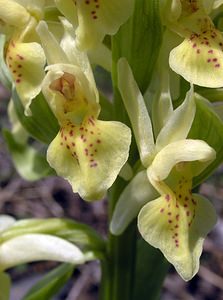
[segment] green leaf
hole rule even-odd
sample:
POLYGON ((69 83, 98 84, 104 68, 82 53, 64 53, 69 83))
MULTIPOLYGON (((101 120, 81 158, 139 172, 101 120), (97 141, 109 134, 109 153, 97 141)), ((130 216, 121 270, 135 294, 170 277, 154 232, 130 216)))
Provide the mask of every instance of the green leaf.
POLYGON ((48 144, 50 143, 59 131, 59 126, 57 120, 50 109, 41 92, 32 102, 30 108, 32 112, 32 116, 24 116, 24 108, 21 102, 15 89, 13 89, 12 94, 12 98, 14 102, 16 112, 20 121, 23 126, 33 137, 42 142, 48 144))
POLYGON ((35 233, 51 234, 62 238, 71 242, 85 250, 100 251, 104 251, 105 244, 102 238, 92 228, 87 225, 77 222, 66 219, 52 218, 47 219, 29 219, 23 220, 16 222, 14 226, 11 227, 7 230, 2 233, 1 238, 2 242, 17 236, 26 234, 35 233))
POLYGON ((151 246, 142 239, 138 240, 137 250, 136 273, 137 274, 135 283, 134 294, 133 300, 146 299, 152 300, 156 300, 160 299, 160 293, 163 283, 165 277, 168 271, 170 265, 159 250, 151 246))
POLYGON ((39 282, 32 287, 24 297, 23 300, 33 300, 48 299, 48 300, 52 297, 57 294, 57 293, 64 285, 69 279, 72 275, 74 268, 74 266, 69 264, 62 264, 44 276, 43 277, 39 282))
POLYGON ((0 80, 3 85, 10 90, 12 85, 11 82, 12 81, 11 78, 10 74, 4 60, 4 52, 5 40, 5 36, 0 34, 0 80))
POLYGON ((3 133, 4 138, 7 145, 10 153, 12 157, 15 167, 19 174, 25 179, 31 181, 37 180, 51 175, 55 175, 54 171, 49 165, 44 155, 42 155, 35 149, 27 144, 21 144, 17 142, 12 133, 7 130, 4 130, 3 133))
POLYGON ((155 0, 137 0, 135 3, 135 8, 133 16, 121 27, 119 31, 114 37, 112 43, 113 60, 117 62, 119 58, 123 56, 126 57, 133 72, 136 81, 142 93, 145 92, 150 82, 155 64, 159 54, 162 36, 162 28, 159 11, 159 1, 155 0))
POLYGON ((215 149, 216 153, 216 158, 199 176, 195 177, 193 182, 193 186, 195 186, 202 182, 205 179, 222 163, 223 159, 223 123, 211 106, 211 105, 206 99, 199 95, 195 94, 196 107, 196 111, 195 118, 188 136, 188 138, 193 139, 200 139, 206 141, 209 145, 215 149))
POLYGON ((217 102, 222 101, 223 97, 223 88, 218 88, 214 89, 212 88, 198 87, 198 85, 195 89, 196 92, 207 99, 212 102, 217 102))
POLYGON ((9 275, 5 273, 0 273, 0 300, 9 300, 10 298, 10 291, 11 281, 9 275))

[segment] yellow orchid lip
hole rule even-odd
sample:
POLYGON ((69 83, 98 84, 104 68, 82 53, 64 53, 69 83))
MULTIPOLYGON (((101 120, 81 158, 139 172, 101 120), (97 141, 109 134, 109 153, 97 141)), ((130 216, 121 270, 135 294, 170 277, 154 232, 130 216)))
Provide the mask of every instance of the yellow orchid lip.
POLYGON ((185 79, 190 82, 197 85, 213 88, 223 87, 223 82, 222 78, 223 74, 223 38, 221 33, 216 28, 208 14, 206 13, 204 5, 201 1, 181 1, 182 9, 181 15, 175 23, 169 26, 171 29, 185 38, 183 42, 176 47, 170 52, 169 63, 173 71, 180 75, 185 79))
POLYGON ((55 169, 58 175, 62 176, 70 182, 74 192, 78 192, 83 199, 88 200, 98 200, 103 198, 107 190, 113 183, 127 159, 131 140, 131 133, 129 127, 119 122, 97 120, 100 109, 98 102, 98 92, 96 88, 92 72, 90 68, 86 72, 80 66, 87 66, 89 61, 79 62, 80 65, 64 64, 55 64, 48 67, 48 72, 43 82, 43 93, 52 110, 59 122, 61 128, 57 135, 49 146, 47 153, 47 159, 51 167, 55 169))
POLYGON ((83 122, 79 125, 75 125, 68 121, 65 126, 60 129, 60 134, 61 140, 60 145, 70 151, 71 156, 75 159, 79 166, 80 163, 79 160, 79 148, 78 150, 79 143, 83 143, 84 147, 82 147, 83 155, 88 159, 88 163, 90 168, 94 168, 98 166, 97 159, 94 157, 98 154, 101 142, 100 136, 101 134, 99 130, 96 126, 95 120, 94 116, 87 116, 83 122))
POLYGON ((172 240, 175 244, 176 248, 179 248, 180 244, 180 237, 179 230, 181 226, 186 226, 190 227, 195 217, 196 208, 197 202, 193 197, 191 187, 192 189, 192 182, 191 178, 185 178, 183 175, 179 180, 175 188, 174 192, 166 194, 164 196, 165 201, 163 201, 163 205, 160 209, 160 213, 167 219, 167 223, 172 234, 172 240), (182 214, 186 217, 187 225, 181 223, 182 214))

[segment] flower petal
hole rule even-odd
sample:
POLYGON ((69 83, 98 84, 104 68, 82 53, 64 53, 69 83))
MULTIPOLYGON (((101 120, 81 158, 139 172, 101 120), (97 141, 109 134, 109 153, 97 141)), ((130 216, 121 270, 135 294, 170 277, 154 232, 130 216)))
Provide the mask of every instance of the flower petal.
POLYGON ((94 83, 89 81, 81 69, 77 66, 69 64, 55 64, 47 67, 48 72, 43 81, 42 86, 42 90, 45 97, 48 103, 59 122, 63 125, 64 120, 69 120, 76 123, 80 124, 87 113, 92 113, 96 116, 99 112, 99 104, 98 106, 99 97, 98 92, 94 83))
POLYGON ((122 193, 116 205, 112 218, 110 226, 110 230, 112 234, 117 235, 122 234, 127 227, 130 223, 138 214, 143 205, 152 200, 156 198, 158 194, 148 180, 146 173, 146 171, 139 172, 127 186, 122 193))
POLYGON ((35 16, 36 19, 40 19, 43 18, 44 14, 44 6, 46 1, 44 0, 31 0, 33 1, 27 0, 14 0, 14 2, 16 2, 24 7, 30 14, 30 15, 35 16))
POLYGON ((63 50, 54 36, 49 30, 47 25, 45 21, 40 21, 36 28, 36 31, 40 37, 41 43, 45 53, 48 65, 52 64, 61 63, 69 63, 69 61, 66 55, 63 50))
POLYGON ((116 33, 121 25, 128 19, 133 12, 134 2, 133 0, 121 0, 123 1, 115 0, 112 1, 108 0, 97 1, 90 0, 88 1, 76 0, 78 19, 79 24, 76 33, 79 47, 83 50, 84 49, 91 48, 101 42, 106 34, 112 35, 116 33))
POLYGON ((186 138, 189 132, 194 119, 196 108, 194 98, 193 85, 190 90, 188 92, 184 101, 178 108, 173 111, 170 117, 167 121, 165 125, 161 130, 157 138, 156 143, 156 151, 158 151, 168 144, 176 141, 181 140, 186 138))
POLYGON ((11 267, 24 263, 41 260, 49 260, 79 264, 85 261, 83 253, 79 249, 79 248, 63 239, 53 236, 45 234, 27 234, 25 235, 19 236, 11 239, 1 244, 0 249, 0 270, 4 270, 11 267))
MULTIPOLYGON (((221 0, 214 0, 213 9, 214 8, 215 9, 219 7, 223 4, 223 1, 221 0)), ((206 1, 207 1, 208 0, 206 0, 206 1)), ((212 1, 213 1, 213 0, 212 0, 212 1)))
POLYGON ((27 24, 30 18, 30 14, 27 11, 23 6, 19 4, 14 1, 9 0, 5 1, 6 0, 0 0, 0 8, 1 6, 0 15, 0 20, 4 22, 5 24, 17 27, 21 27, 27 24))
POLYGON ((171 68, 177 73, 183 77, 188 81, 194 84, 207 87, 215 88, 223 86, 223 38, 221 33, 213 27, 209 30, 205 30, 201 33, 197 34, 193 34, 170 52, 169 63, 171 68))
POLYGON ((124 104, 129 116, 133 129, 140 155, 141 160, 143 164, 147 167, 153 153, 154 147, 154 143, 152 126, 150 118, 142 95, 133 76, 132 72, 128 63, 125 58, 121 58, 118 62, 118 85, 124 104))
MULTIPOLYGON (((40 38, 47 58, 48 64, 71 64, 79 67, 86 76, 91 84, 92 88, 94 88, 96 94, 97 92, 96 85, 94 79, 92 70, 86 53, 77 49, 75 34, 74 29, 71 24, 65 19, 61 17, 61 22, 64 28, 64 34, 61 40, 60 45, 53 34, 49 30, 47 25, 45 21, 40 21, 36 29, 38 34, 40 38)), ((51 69, 54 69, 53 65, 51 69)), ((48 70, 51 68, 49 66, 48 70)))
POLYGON ((77 9, 75 4, 73 0, 65 0, 67 1, 61 0, 54 0, 57 7, 71 24, 76 28, 78 23, 77 14, 77 9))
MULTIPOLYGON (((62 24, 64 28, 64 35, 60 43, 61 48, 63 49, 66 54, 68 58, 70 63, 80 67, 81 68, 83 72, 91 83, 91 84, 93 88, 94 85, 96 90, 96 85, 94 79, 93 73, 91 67, 88 57, 87 53, 84 51, 80 51, 77 46, 76 37, 75 31, 71 23, 69 23, 66 19, 62 18, 60 18, 62 24)), ((97 47, 97 50, 101 50, 99 49, 104 47, 102 43, 101 45, 97 47)), ((94 51, 92 50, 91 52, 95 52, 96 50, 94 51)))
POLYGON ((41 46, 37 43, 22 43, 11 40, 7 50, 6 58, 7 64, 9 68, 15 83, 16 89, 23 104, 25 109, 25 114, 28 115, 31 113, 29 107, 33 98, 37 96, 41 90, 41 84, 45 74, 44 71, 45 59, 45 55, 43 50, 41 46))
POLYGON ((216 214, 210 202, 206 199, 197 195, 193 195, 193 200, 195 204, 191 204, 186 207, 183 204, 163 196, 145 205, 140 212, 138 219, 138 224, 139 230, 145 240, 153 246, 161 250, 168 261, 173 264, 177 271, 184 280, 189 280, 197 273, 199 266, 199 260, 201 253, 204 238, 216 222, 216 214))
POLYGON ((197 161, 200 162, 200 169, 204 170, 203 169, 202 163, 204 163, 206 167, 208 162, 209 163, 215 159, 215 150, 209 146, 205 141, 199 140, 185 139, 187 140, 182 140, 169 144, 162 149, 155 157, 151 165, 147 171, 148 177, 153 181, 161 181, 167 178, 170 172, 174 166, 181 162, 193 162, 197 161))
POLYGON ((72 186, 74 192, 78 192, 85 200, 95 200, 103 198, 108 188, 112 185, 124 164, 127 160, 131 138, 131 134, 129 128, 123 124, 119 122, 102 121, 96 120, 92 116, 87 118, 80 125, 76 125, 69 123, 66 125, 52 142, 48 148, 47 157, 49 163, 57 172, 61 176, 68 180, 72 186))

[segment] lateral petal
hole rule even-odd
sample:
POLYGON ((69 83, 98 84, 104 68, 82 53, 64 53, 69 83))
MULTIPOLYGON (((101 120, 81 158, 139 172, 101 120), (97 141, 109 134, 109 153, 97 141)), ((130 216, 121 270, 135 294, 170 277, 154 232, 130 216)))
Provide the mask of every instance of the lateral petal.
MULTIPOLYGON (((151 165, 147 171, 148 177, 152 180, 161 181, 167 178, 171 170, 175 166, 179 163, 190 162, 196 162, 196 161, 200 162, 200 169, 203 170, 203 164, 207 165, 207 164, 214 160, 216 155, 214 149, 210 147, 207 143, 201 140, 185 139, 169 144, 162 149, 155 157, 151 165)), ((199 166, 196 166, 198 174, 199 166)))
POLYGON ((178 108, 174 110, 164 126, 161 130, 157 138, 156 143, 156 151, 158 151, 162 149, 166 145, 176 141, 181 140, 186 138, 189 132, 193 122, 196 110, 196 105, 194 100, 194 96, 193 85, 190 90, 187 92, 186 97, 184 101, 178 108))
POLYGON ((30 106, 32 100, 38 95, 41 90, 41 85, 45 74, 44 69, 45 63, 46 61, 44 52, 41 46, 37 43, 26 43, 18 42, 11 40, 9 45, 7 49, 6 60, 15 84, 19 97, 20 97, 25 109, 25 114, 29 116, 30 112, 29 106, 30 106))

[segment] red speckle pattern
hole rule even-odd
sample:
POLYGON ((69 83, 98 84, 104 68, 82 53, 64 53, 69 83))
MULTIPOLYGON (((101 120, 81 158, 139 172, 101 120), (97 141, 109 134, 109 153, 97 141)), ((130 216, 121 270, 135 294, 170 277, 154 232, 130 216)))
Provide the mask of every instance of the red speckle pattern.
POLYGON ((204 63, 208 64, 209 67, 213 67, 213 69, 218 68, 218 69, 222 66, 220 61, 219 63, 219 53, 223 52, 223 39, 221 33, 217 30, 215 29, 210 20, 208 17, 203 17, 205 18, 198 19, 198 25, 199 23, 201 29, 201 33, 195 33, 191 34, 189 41, 191 45, 191 47, 195 53, 195 54, 204 58, 204 63))
POLYGON ((15 42, 12 39, 9 44, 6 53, 6 62, 8 66, 14 80, 14 81, 18 84, 22 82, 23 72, 22 68, 22 63, 25 59, 23 55, 22 55, 17 51, 15 42))
POLYGON ((187 220, 187 226, 190 227, 194 219, 196 211, 196 206, 197 204, 195 200, 192 195, 191 190, 192 180, 182 177, 179 181, 174 193, 170 194, 167 194, 163 197, 165 198, 165 202, 160 210, 160 214, 166 219, 167 225, 171 233, 172 239, 174 244, 176 248, 180 248, 180 236, 179 231, 182 225, 183 227, 185 221, 181 222, 181 220, 187 220))
POLYGON ((100 6, 100 1, 98 0, 82 0, 80 1, 84 1, 85 7, 88 12, 90 17, 94 20, 97 20, 99 17, 98 13, 100 6))
POLYGON ((103 144, 100 138, 101 135, 100 130, 97 126, 96 120, 95 120, 94 116, 89 116, 79 125, 75 125, 69 121, 67 121, 66 125, 61 128, 60 130, 61 144, 60 142, 61 147, 66 147, 70 154, 75 160, 79 164, 82 159, 87 160, 89 168, 94 168, 98 167, 99 163, 97 159, 97 154, 100 153, 100 148, 101 144, 103 144))
POLYGON ((195 13, 200 7, 199 2, 198 0, 181 0, 182 10, 183 11, 187 14, 195 13))

